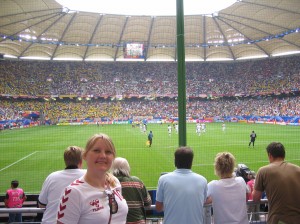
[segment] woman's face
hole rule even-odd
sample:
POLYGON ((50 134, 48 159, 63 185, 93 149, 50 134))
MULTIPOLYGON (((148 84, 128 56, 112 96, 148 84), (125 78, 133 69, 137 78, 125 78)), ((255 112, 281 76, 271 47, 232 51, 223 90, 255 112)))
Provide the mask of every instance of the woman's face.
POLYGON ((108 144, 106 144, 105 140, 99 138, 91 148, 84 156, 84 160, 86 160, 87 165, 87 169, 105 172, 109 170, 115 157, 113 149, 110 148, 108 144))

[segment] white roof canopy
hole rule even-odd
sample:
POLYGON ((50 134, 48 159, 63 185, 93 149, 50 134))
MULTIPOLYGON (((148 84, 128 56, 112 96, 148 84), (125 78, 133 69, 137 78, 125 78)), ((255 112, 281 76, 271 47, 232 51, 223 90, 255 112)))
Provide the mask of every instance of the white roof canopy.
MULTIPOLYGON (((1 4, 0 13, 0 54, 21 58, 39 58, 61 60, 71 59, 78 60, 124 60, 124 48, 127 43, 141 43, 144 48, 144 60, 177 60, 176 49, 176 16, 148 16, 94 13, 90 12, 74 11, 65 8, 54 0, 0 0, 1 4)), ((242 0, 218 12, 208 15, 185 15, 184 23, 185 39, 185 56, 186 60, 212 61, 217 60, 235 60, 254 57, 258 58, 300 52, 300 1, 294 0, 242 0)))

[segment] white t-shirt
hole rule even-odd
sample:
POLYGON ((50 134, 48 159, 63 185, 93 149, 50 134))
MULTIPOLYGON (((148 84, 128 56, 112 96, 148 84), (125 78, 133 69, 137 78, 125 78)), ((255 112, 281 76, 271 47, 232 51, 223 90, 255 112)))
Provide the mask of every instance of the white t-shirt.
POLYGON ((41 192, 40 192, 38 200, 40 204, 46 205, 46 209, 43 215, 42 223, 45 224, 51 224, 56 223, 57 211, 57 210, 61 196, 64 191, 65 188, 75 180, 81 177, 85 174, 86 170, 80 169, 64 169, 66 170, 57 171, 50 174, 45 180, 43 184, 41 192))
POLYGON ((208 194, 207 196, 212 198, 213 216, 215 224, 249 224, 247 213, 246 199, 247 187, 245 182, 242 177, 233 177, 231 178, 216 180, 214 180, 208 183, 208 194))
MULTIPOLYGON (((78 179, 66 188, 63 197, 61 198, 57 214, 57 220, 63 223, 68 224, 97 224, 101 223, 105 224, 109 222, 110 212, 108 196, 106 192, 92 186, 85 182, 83 177, 78 179)), ((110 191, 114 192, 116 201, 118 205, 118 210, 116 214, 112 214, 111 219, 111 224, 125 224, 128 211, 128 207, 126 201, 121 194, 121 186, 119 181, 115 177, 117 185, 115 188, 111 188, 110 191)))

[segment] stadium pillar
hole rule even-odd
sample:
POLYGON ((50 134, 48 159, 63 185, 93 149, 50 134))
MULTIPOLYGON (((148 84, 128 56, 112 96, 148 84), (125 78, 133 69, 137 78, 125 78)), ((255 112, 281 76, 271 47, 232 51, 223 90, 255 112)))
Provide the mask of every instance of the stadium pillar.
POLYGON ((184 13, 183 0, 176 0, 176 11, 177 33, 177 57, 178 61, 177 62, 178 84, 178 104, 179 136, 179 146, 185 146, 187 145, 186 138, 186 88, 185 65, 185 56, 184 33, 184 13))

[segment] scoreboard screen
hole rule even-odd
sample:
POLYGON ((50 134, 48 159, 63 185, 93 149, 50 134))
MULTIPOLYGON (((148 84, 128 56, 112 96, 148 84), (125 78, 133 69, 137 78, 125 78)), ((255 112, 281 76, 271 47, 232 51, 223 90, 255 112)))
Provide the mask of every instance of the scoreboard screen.
POLYGON ((144 44, 140 43, 126 43, 124 49, 124 58, 143 59, 144 57, 144 44))

